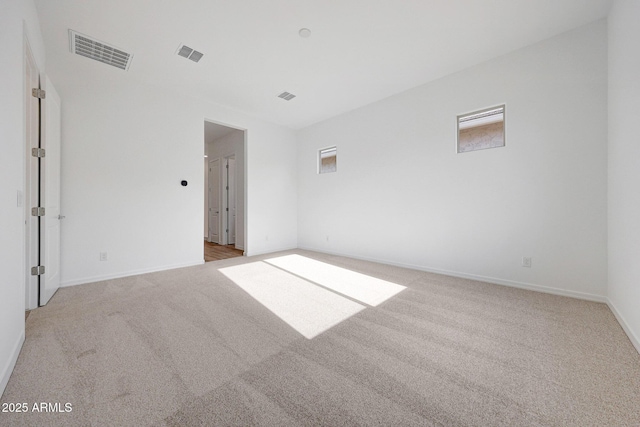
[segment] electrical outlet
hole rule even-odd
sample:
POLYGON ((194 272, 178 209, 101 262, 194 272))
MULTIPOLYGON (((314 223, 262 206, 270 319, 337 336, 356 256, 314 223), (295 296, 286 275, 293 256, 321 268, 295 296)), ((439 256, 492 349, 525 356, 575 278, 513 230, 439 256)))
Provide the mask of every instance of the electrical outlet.
POLYGON ((108 260, 108 256, 107 252, 100 252, 100 261, 106 261, 108 260))
POLYGON ((523 257, 522 260, 522 266, 524 267, 531 268, 532 264, 532 258, 530 257, 523 257))

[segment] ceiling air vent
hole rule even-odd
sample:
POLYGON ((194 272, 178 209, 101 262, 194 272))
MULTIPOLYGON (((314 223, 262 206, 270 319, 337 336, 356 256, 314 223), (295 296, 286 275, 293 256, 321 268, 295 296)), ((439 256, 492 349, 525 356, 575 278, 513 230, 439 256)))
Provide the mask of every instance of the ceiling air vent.
POLYGON ((297 96, 295 95, 285 91, 278 95, 278 97, 283 99, 287 101, 289 101, 297 96))
POLYGON ((202 58, 204 54, 193 49, 185 45, 181 45, 178 49, 177 53, 178 55, 191 60, 195 62, 197 62, 202 58))
POLYGON ((70 48, 71 52, 124 70, 128 69, 132 61, 133 55, 125 52, 115 47, 77 32, 73 30, 69 30, 70 48))

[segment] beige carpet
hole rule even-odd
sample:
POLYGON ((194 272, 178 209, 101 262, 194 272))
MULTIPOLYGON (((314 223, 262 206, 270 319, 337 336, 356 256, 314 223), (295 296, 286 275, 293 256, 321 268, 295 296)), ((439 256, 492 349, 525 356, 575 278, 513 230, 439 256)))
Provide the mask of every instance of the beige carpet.
POLYGON ((46 307, 32 311, 26 322, 26 341, 1 403, 27 402, 29 413, 0 413, 1 426, 227 426, 348 426, 352 425, 405 426, 640 426, 640 358, 606 305, 303 251, 290 251, 276 255, 296 254, 333 265, 333 269, 314 273, 323 282, 310 285, 303 271, 274 271, 282 262, 262 263, 273 256, 228 259, 199 266, 61 289, 46 307), (344 282, 334 289, 328 277, 340 276, 340 268, 372 277, 371 283, 387 283, 407 288, 382 295, 386 301, 370 305, 344 282), (257 287, 244 289, 229 278, 254 279, 274 288, 260 296, 262 303, 249 294, 257 287), (32 413, 33 403, 71 403, 72 412, 32 413), (310 340, 297 330, 299 324, 315 327, 310 340), (280 291, 290 302, 284 305, 269 296, 280 291), (298 311, 296 299, 311 298, 299 304, 307 308, 298 311), (301 280, 306 293, 295 296, 301 280))

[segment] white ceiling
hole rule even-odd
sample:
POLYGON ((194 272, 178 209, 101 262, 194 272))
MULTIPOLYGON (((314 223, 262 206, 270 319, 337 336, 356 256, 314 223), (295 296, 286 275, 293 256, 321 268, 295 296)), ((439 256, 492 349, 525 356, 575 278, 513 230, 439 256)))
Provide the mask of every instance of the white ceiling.
POLYGON ((78 80, 86 73, 97 73, 108 78, 115 73, 125 73, 126 78, 174 89, 280 124, 297 129, 367 104, 607 16, 611 0, 243 0, 36 0, 47 51, 48 70, 51 75, 74 75, 78 80), (69 53, 67 32, 70 28, 135 54, 129 71, 124 71, 69 53), (197 64, 175 54, 181 43, 204 53, 202 60, 197 64), (298 96, 288 103, 276 96, 284 90, 298 96), (304 26, 312 31, 311 38, 300 38, 297 31, 304 26))

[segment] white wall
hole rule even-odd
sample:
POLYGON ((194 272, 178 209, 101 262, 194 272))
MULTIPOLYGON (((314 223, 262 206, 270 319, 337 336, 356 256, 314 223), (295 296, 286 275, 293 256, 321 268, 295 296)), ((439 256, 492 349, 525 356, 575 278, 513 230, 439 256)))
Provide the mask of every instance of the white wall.
POLYGON ((57 87, 63 100, 62 185, 62 210, 66 217, 62 226, 62 285, 77 284, 143 272, 203 263, 202 237, 204 177, 203 160, 204 121, 208 119, 248 130, 248 197, 253 197, 248 212, 248 254, 296 247, 296 185, 294 179, 296 167, 294 133, 281 127, 256 120, 227 109, 131 80, 125 72, 96 63, 96 74, 74 74, 68 63, 51 59, 49 69, 59 77, 57 87), (99 252, 108 252, 108 262, 99 261, 99 252), (188 180, 189 186, 181 187, 180 180, 188 180), (270 233, 272 238, 265 244, 264 235, 270 233))
POLYGON ((0 138, 1 149, 0 162, 0 225, 1 229, 0 252, 0 395, 4 390, 24 339, 25 286, 24 231, 24 208, 17 205, 17 191, 24 191, 25 178, 24 166, 25 162, 24 155, 24 91, 23 39, 25 31, 40 72, 45 71, 45 52, 36 11, 32 0, 3 0, 0 4, 0 50, 2 54, 2 64, 0 68, 0 138))
POLYGON ((301 247, 537 289, 604 301, 606 293, 606 223, 607 53, 606 22, 600 21, 340 116, 299 131, 298 180, 298 243, 301 247), (506 147, 456 155, 455 115, 506 103, 506 147), (338 173, 317 175, 317 150, 332 145, 338 145, 338 173), (533 257, 533 268, 521 267, 522 256, 533 257))
POLYGON ((297 247, 297 200, 298 196, 297 169, 297 153, 295 133, 287 128, 271 125, 262 127, 258 126, 247 127, 247 171, 248 193, 245 200, 247 207, 246 231, 248 246, 245 250, 245 255, 249 256, 297 247))
POLYGON ((640 192, 637 187, 640 182, 640 146, 638 142, 637 113, 640 109, 640 53, 637 48, 640 38, 640 2, 632 0, 622 1, 616 0, 608 19, 609 33, 609 158, 608 215, 609 247, 608 258, 609 262, 608 293, 611 305, 618 318, 640 352, 640 263, 637 258, 640 253, 640 192))
POLYGON ((244 161, 244 131, 236 130, 218 139, 212 139, 205 131, 205 139, 207 159, 209 161, 220 159, 222 165, 225 158, 235 154, 236 162, 236 176, 237 180, 236 185, 236 240, 235 247, 244 250, 244 239, 245 235, 244 230, 244 178, 245 174, 244 161))

